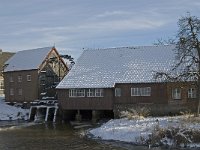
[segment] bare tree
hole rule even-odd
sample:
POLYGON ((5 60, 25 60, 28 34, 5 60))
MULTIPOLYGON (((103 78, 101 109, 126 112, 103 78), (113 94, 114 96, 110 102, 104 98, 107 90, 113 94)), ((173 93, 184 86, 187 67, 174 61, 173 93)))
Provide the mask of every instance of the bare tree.
POLYGON ((157 72, 156 74, 156 78, 162 78, 164 77, 169 80, 178 81, 196 81, 197 83, 197 94, 198 102, 197 115, 199 115, 200 109, 200 20, 199 18, 195 16, 191 16, 188 12, 187 15, 179 19, 178 24, 179 30, 178 30, 176 46, 175 50, 177 63, 173 66, 170 72, 157 72))
POLYGON ((159 38, 158 40, 157 38, 157 41, 153 43, 153 44, 157 46, 160 45, 167 45, 176 44, 176 43, 175 39, 170 38, 166 39, 159 38))

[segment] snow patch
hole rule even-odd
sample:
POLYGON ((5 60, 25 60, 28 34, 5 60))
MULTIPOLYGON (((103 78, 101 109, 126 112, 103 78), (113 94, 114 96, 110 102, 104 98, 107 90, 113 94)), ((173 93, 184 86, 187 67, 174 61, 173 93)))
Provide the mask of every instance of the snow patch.
POLYGON ((24 109, 13 106, 7 105, 4 101, 4 97, 0 97, 0 120, 17 120, 19 119, 28 120, 28 117, 29 109, 24 109))
MULTIPOLYGON (((89 130, 88 132, 95 138, 99 138, 105 140, 113 140, 127 142, 136 144, 141 145, 147 144, 146 141, 148 141, 150 136, 154 133, 160 129, 170 129, 171 127, 180 129, 178 133, 176 133, 181 135, 181 136, 186 138, 189 142, 187 145, 189 147, 200 147, 200 143, 192 143, 192 141, 186 136, 185 136, 184 132, 188 131, 191 129, 195 131, 199 131, 200 127, 199 123, 185 123, 183 126, 180 122, 181 119, 183 119, 183 116, 179 116, 175 117, 152 117, 136 120, 130 120, 126 118, 121 119, 117 119, 111 120, 97 128, 89 130)), ((175 144, 173 140, 166 137, 160 139, 160 142, 165 145, 172 146, 175 144)), ((181 146, 184 147, 183 143, 181 146)))

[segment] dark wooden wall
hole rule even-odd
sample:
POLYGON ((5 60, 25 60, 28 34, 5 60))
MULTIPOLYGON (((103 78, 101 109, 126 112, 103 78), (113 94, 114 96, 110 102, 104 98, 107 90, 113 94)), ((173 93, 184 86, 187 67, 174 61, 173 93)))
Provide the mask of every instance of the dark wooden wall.
POLYGON ((107 89, 104 89, 104 97, 69 97, 69 90, 67 89, 62 89, 64 90, 59 89, 57 92, 58 92, 58 100, 60 105, 62 109, 75 110, 79 109, 80 110, 112 110, 113 108, 113 93, 111 88, 107 89))
MULTIPOLYGON (((172 83, 124 83, 118 84, 113 88, 104 89, 104 97, 69 97, 69 90, 67 89, 58 90, 58 97, 59 103, 62 109, 67 110, 87 109, 90 110, 109 110, 114 109, 115 104, 116 105, 131 105, 129 106, 140 104, 149 104, 157 106, 155 107, 161 106, 167 110, 168 106, 169 108, 173 107, 173 110, 177 106, 181 105, 181 110, 183 105, 185 109, 186 105, 194 107, 197 103, 197 102, 196 98, 192 99, 188 98, 187 92, 188 93, 188 88, 195 88, 194 84, 190 82, 184 83, 174 82, 172 83), (131 88, 143 88, 146 87, 151 87, 151 95, 149 96, 131 96, 131 88), (180 100, 173 100, 172 97, 172 89, 174 88, 181 88, 181 95, 182 95, 180 100), (115 97, 115 89, 116 88, 121 88, 121 96, 119 97, 115 97)), ((155 109, 154 111, 156 111, 156 107, 155 109)), ((194 109, 196 108, 192 108, 190 109, 194 109)))
POLYGON ((4 73, 4 77, 5 91, 5 98, 7 102, 30 102, 36 99, 38 99, 38 70, 31 70, 27 71, 22 71, 8 72, 4 73), (18 76, 21 75, 22 77, 22 82, 18 82, 18 76), (14 95, 10 95, 10 89, 13 88, 14 90, 14 95), (22 90, 22 95, 19 95, 17 90, 21 88, 22 90), (31 81, 27 81, 27 75, 31 75, 31 81), (10 76, 12 76, 14 82, 10 82, 10 76))
POLYGON ((168 102, 167 88, 167 84, 165 83, 137 83, 133 84, 129 83, 130 84, 116 84, 116 88, 121 88, 122 92, 121 95, 122 93, 121 97, 115 97, 115 99, 114 103, 120 103, 125 104, 125 103, 129 104, 146 103, 163 103, 167 104, 168 102), (151 87, 151 95, 149 96, 131 96, 131 88, 143 88, 146 87, 151 87))

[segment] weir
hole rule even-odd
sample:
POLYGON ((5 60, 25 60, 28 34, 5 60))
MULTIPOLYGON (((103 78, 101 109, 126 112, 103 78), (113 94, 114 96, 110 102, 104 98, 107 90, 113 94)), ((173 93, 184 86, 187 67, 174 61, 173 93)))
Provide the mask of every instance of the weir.
POLYGON ((56 120, 58 109, 58 105, 57 100, 35 100, 35 101, 31 103, 29 114, 29 120, 32 121, 46 121, 44 122, 51 121, 56 122, 56 120))

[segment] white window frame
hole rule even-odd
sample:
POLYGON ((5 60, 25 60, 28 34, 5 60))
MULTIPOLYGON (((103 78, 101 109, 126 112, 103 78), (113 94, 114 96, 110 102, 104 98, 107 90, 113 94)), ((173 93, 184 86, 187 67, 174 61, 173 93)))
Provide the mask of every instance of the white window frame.
POLYGON ((18 95, 20 95, 21 97, 22 93, 22 88, 21 88, 19 89, 18 90, 18 95))
POLYGON ((115 97, 121 97, 121 88, 115 88, 115 97))
POLYGON ((100 88, 96 89, 95 90, 95 97, 103 97, 103 89, 98 89, 100 88))
POLYGON ((135 88, 131 88, 131 96, 151 96, 151 87, 139 87, 141 88, 136 87, 135 88))
POLYGON ((85 89, 69 89, 69 97, 85 97, 85 89))
POLYGON ((14 94, 14 89, 12 88, 10 88, 10 95, 13 96, 14 94))
POLYGON ((30 82, 31 80, 31 75, 29 75, 31 74, 27 75, 27 81, 30 82))
POLYGON ((76 89, 69 89, 69 97, 76 97, 76 89))
POLYGON ((85 97, 85 89, 77 89, 77 97, 85 97))
POLYGON ((87 93, 87 97, 95 97, 95 89, 88 89, 87 93))
POLYGON ((141 96, 140 93, 140 88, 131 88, 131 96, 141 96))
POLYGON ((192 88, 189 88, 188 91, 188 98, 196 98, 197 94, 196 96, 196 89, 192 88))
POLYGON ((172 90, 172 98, 175 100, 180 100, 181 98, 181 88, 175 88, 173 89, 172 90))
POLYGON ((18 75, 18 82, 22 82, 22 75, 18 75))

